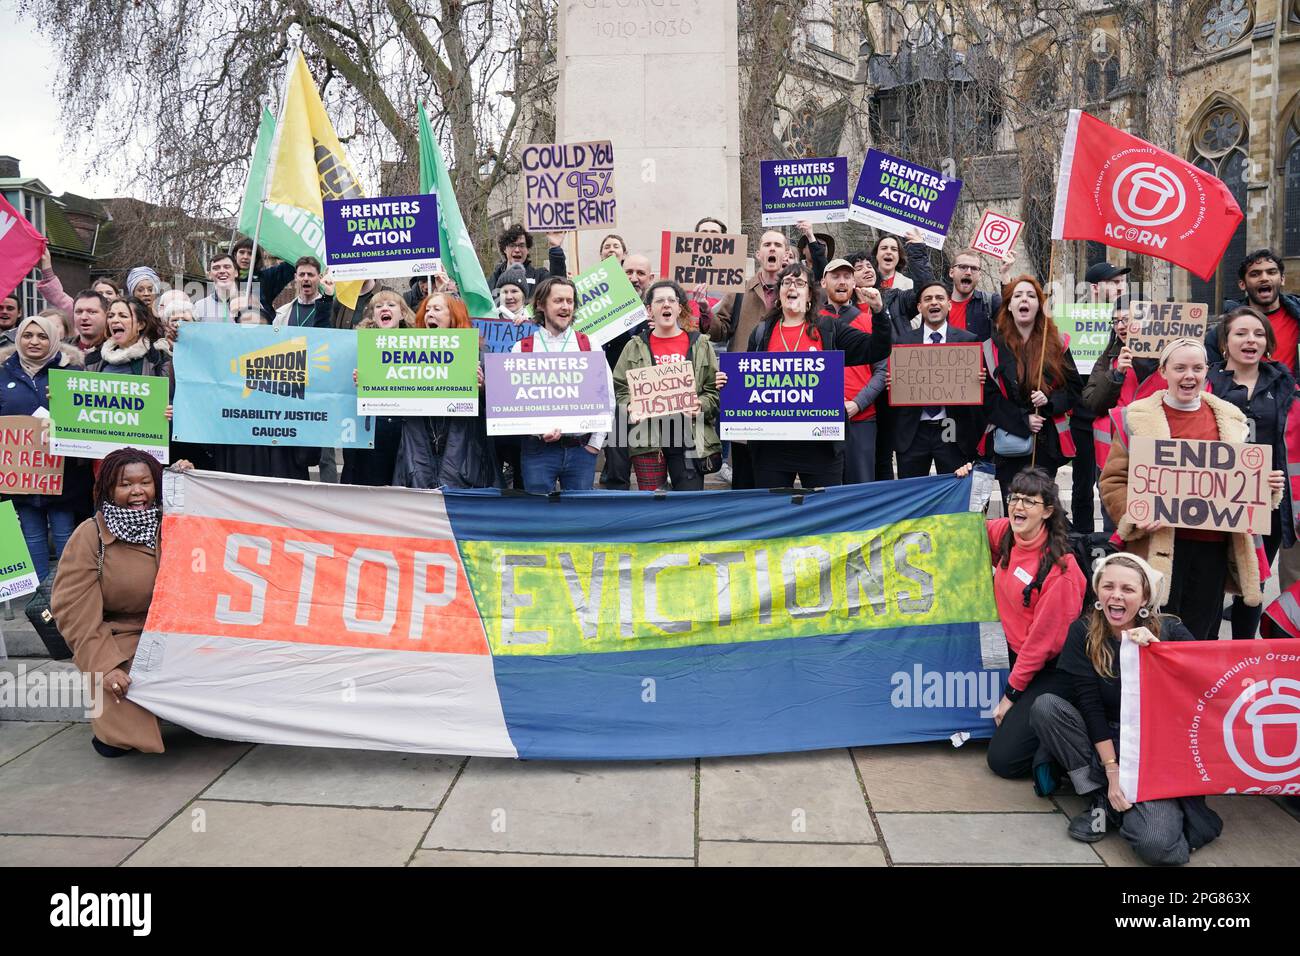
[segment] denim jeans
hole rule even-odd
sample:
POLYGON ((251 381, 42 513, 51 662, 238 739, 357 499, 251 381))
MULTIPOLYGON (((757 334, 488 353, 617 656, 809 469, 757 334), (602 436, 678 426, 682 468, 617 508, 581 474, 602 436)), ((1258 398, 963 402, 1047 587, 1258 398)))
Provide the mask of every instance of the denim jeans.
POLYGON ((49 541, 53 538, 55 557, 60 557, 68 540, 75 529, 75 519, 72 509, 50 503, 48 499, 41 496, 26 496, 13 499, 22 532, 32 559, 33 567, 39 579, 44 579, 49 569, 49 541))
POLYGON ((594 485, 596 456, 581 446, 564 446, 559 441, 548 443, 532 436, 525 436, 522 441, 521 461, 525 490, 530 493, 549 493, 554 489, 557 478, 563 491, 577 491, 592 490, 594 485))

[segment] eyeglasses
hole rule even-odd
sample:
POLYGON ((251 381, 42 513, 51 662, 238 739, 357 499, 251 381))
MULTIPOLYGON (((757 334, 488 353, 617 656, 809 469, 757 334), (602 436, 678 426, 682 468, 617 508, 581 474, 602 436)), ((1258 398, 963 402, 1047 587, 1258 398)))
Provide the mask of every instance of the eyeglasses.
POLYGON ((659 307, 670 303, 675 304, 680 304, 675 296, 673 297, 657 297, 651 300, 650 305, 653 307, 659 307))
POLYGON ((782 287, 803 289, 808 288, 809 284, 805 278, 792 276, 788 276, 780 282, 782 287))
POLYGON ((978 272, 982 271, 982 267, 977 264, 972 265, 970 264, 962 264, 958 263, 953 266, 959 271, 974 272, 978 272))
POLYGON ((1039 506, 1046 504, 1043 500, 1016 494, 1018 495, 1011 495, 1008 499, 1009 506, 1014 506, 1018 504, 1028 507, 1039 506))

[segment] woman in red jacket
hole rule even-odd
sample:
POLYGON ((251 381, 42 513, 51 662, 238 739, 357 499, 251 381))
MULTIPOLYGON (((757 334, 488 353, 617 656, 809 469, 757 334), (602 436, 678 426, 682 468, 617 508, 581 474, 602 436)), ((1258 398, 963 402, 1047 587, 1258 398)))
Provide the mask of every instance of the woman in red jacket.
MULTIPOLYGON (((1043 468, 1026 468, 1013 477, 1008 492, 1008 518, 989 520, 988 533, 992 554, 995 599, 1008 646, 1010 670, 1006 689, 994 712, 995 729, 986 758, 991 770, 1006 779, 1029 776, 1039 744, 1029 719, 1035 699, 1046 693, 1069 694, 1069 680, 1056 670, 1056 659, 1064 645, 1069 627, 1081 612, 1086 582, 1068 546, 1069 523, 1060 502, 1058 486, 1043 468)), ((970 464, 957 472, 960 477, 969 472, 970 464)))

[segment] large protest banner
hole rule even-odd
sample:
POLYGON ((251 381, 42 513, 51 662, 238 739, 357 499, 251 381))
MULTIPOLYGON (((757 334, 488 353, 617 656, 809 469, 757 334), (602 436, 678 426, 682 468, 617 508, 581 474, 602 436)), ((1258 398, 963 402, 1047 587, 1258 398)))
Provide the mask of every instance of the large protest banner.
POLYGON ((357 414, 471 416, 478 415, 478 331, 472 329, 357 329, 357 414))
POLYGON ((0 493, 8 495, 35 494, 56 496, 63 493, 64 461, 62 456, 52 454, 49 448, 49 419, 32 416, 0 416, 0 493))
POLYGON ((484 360, 488 435, 540 435, 556 429, 571 434, 610 431, 613 409, 610 377, 603 350, 580 352, 486 354, 484 360))
POLYGON ((763 491, 680 493, 665 502, 649 494, 589 492, 546 501, 482 491, 446 492, 255 480, 191 472, 167 477, 163 536, 187 547, 163 549, 157 585, 132 675, 131 698, 160 717, 209 736, 269 743, 554 759, 666 758, 789 751, 991 735, 1006 664, 981 651, 979 622, 995 620, 984 518, 967 510, 972 480, 947 476, 828 489, 795 502, 763 491), (194 551, 225 557, 195 563, 194 551))
POLYGON ((51 369, 49 375, 51 425, 50 448, 53 453, 70 457, 100 459, 121 448, 134 447, 146 452, 164 464, 169 463, 169 428, 165 414, 169 399, 169 382, 167 377, 130 375, 51 369))
POLYGON ((1054 316, 1054 320, 1059 330, 1066 340, 1077 369, 1081 375, 1088 375, 1102 355, 1111 337, 1113 329, 1112 316, 1114 307, 1108 303, 1072 303, 1061 305, 1054 316))
POLYGON ((847 160, 844 156, 831 158, 764 161, 760 162, 761 222, 763 226, 788 225, 803 220, 813 223, 845 222, 848 217, 848 183, 847 160))
POLYGON ((525 228, 530 232, 555 232, 612 227, 616 225, 613 148, 609 141, 594 141, 570 144, 531 144, 524 147, 520 157, 525 189, 525 228))
POLYGON ((1129 641, 1120 643, 1121 695, 1120 784, 1127 798, 1134 802, 1177 797, 1214 794, 1300 794, 1300 642, 1290 639, 1153 643, 1143 648, 1129 641))
POLYGON ((832 351, 797 353, 723 353, 718 356, 721 371, 728 376, 727 384, 720 391, 720 437, 724 440, 839 440, 844 439, 843 352, 832 351))
POLYGON ((982 353, 979 343, 941 343, 937 344, 895 344, 889 358, 889 402, 891 406, 938 406, 981 405, 983 401, 983 384, 980 380, 982 353))
POLYGON ((323 204, 326 245, 326 265, 336 279, 372 279, 433 274, 441 271, 439 236, 439 215, 437 197, 432 194, 370 199, 325 200, 323 204))
POLYGON ((873 148, 869 149, 860 174, 849 211, 849 218, 902 236, 914 228, 920 231, 927 246, 942 249, 963 182, 945 177, 937 171, 894 157, 873 148))
POLYGON ((585 334, 593 347, 601 346, 626 331, 643 323, 647 317, 645 305, 615 256, 611 256, 575 278, 576 295, 573 330, 585 334))
POLYGON ((1157 358, 1169 342, 1181 338, 1188 338, 1199 342, 1205 339, 1209 317, 1208 306, 1200 303, 1168 302, 1151 302, 1139 301, 1132 304, 1127 344, 1134 357, 1157 358))
POLYGON ((1272 446, 1264 445, 1133 436, 1129 441, 1127 516, 1139 525, 1154 520, 1174 527, 1267 534, 1271 527, 1272 513, 1271 494, 1268 482, 1272 455, 1272 446))
POLYGON ((7 601, 34 592, 40 584, 35 572, 30 553, 21 529, 13 500, 0 501, 0 600, 7 601))
POLYGON ((475 318, 470 320, 474 328, 478 330, 483 349, 488 352, 510 352, 514 343, 537 332, 537 326, 531 321, 516 323, 508 320, 475 318))
POLYGON ((747 237, 740 234, 686 233, 664 231, 662 235, 660 276, 675 281, 689 292, 695 285, 702 284, 711 290, 722 292, 741 292, 745 290, 748 254, 747 237))
POLYGON ((352 375, 357 368, 357 337, 354 331, 301 327, 247 326, 190 323, 182 330, 175 357, 174 437, 177 441, 242 445, 275 445, 336 448, 373 448, 374 420, 357 415, 357 394, 352 375))

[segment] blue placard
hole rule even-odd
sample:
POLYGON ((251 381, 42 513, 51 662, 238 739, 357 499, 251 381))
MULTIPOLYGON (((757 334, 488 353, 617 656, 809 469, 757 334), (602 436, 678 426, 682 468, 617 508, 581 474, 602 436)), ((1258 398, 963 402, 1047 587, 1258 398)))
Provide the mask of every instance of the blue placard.
POLYGON ((844 439, 844 374, 843 353, 839 351, 722 353, 718 357, 721 371, 727 374, 727 383, 720 391, 720 437, 724 440, 840 440, 844 439))
POLYGON ((186 442, 244 445, 269 445, 337 448, 373 448, 374 441, 373 419, 356 415, 357 397, 353 376, 357 363, 356 333, 351 331, 298 327, 250 326, 183 322, 175 352, 176 389, 173 404, 173 440, 186 442))
POLYGON ((431 274, 441 272, 437 197, 433 194, 366 199, 327 200, 323 202, 327 266, 336 280, 376 279, 431 274))
POLYGON ((498 353, 511 351, 514 343, 537 332, 537 325, 530 321, 516 323, 506 320, 476 318, 471 320, 474 327, 478 329, 483 351, 498 353))
POLYGON ((762 217, 762 226, 788 225, 803 220, 813 223, 845 222, 848 217, 848 189, 847 160, 844 156, 831 158, 766 161, 760 162, 762 217))
POLYGON ((913 228, 920 230, 926 245, 941 249, 955 211, 963 181, 945 177, 941 173, 873 149, 869 149, 857 183, 849 213, 850 218, 889 232, 904 235, 913 228))

